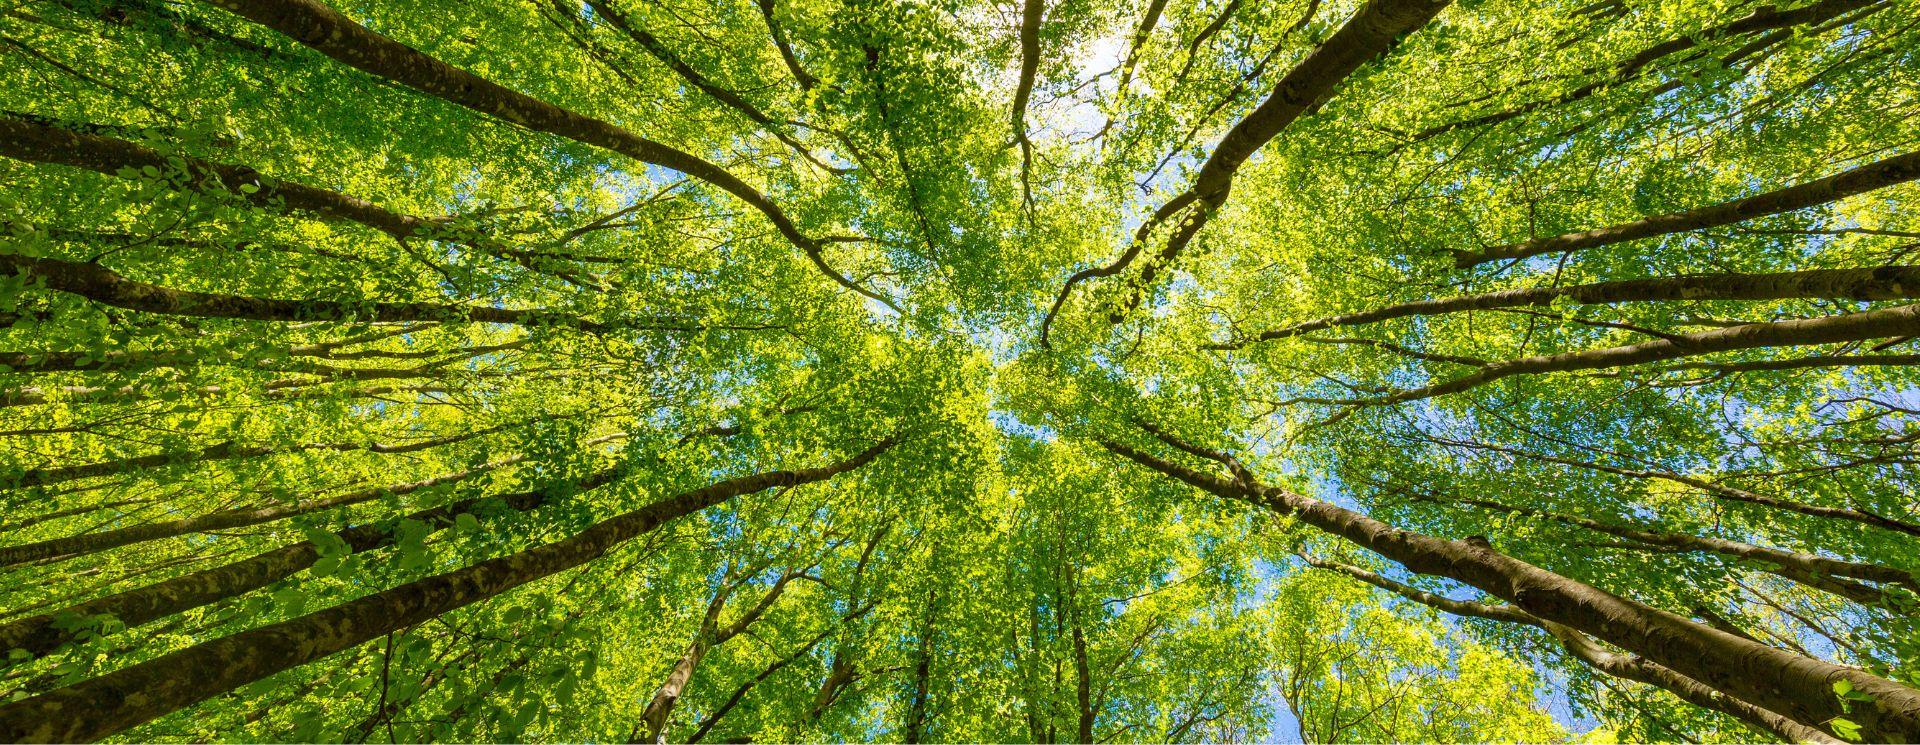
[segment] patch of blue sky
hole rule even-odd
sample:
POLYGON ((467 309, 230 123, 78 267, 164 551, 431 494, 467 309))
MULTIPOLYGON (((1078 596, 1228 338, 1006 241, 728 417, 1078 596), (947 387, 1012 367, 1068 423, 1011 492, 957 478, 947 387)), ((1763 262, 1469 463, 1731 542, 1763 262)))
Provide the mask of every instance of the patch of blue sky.
POLYGON ((1004 434, 1037 442, 1052 442, 1058 439, 1058 432, 1043 424, 1031 424, 1024 421, 1012 412, 998 408, 989 410, 988 419, 998 430, 1004 434))

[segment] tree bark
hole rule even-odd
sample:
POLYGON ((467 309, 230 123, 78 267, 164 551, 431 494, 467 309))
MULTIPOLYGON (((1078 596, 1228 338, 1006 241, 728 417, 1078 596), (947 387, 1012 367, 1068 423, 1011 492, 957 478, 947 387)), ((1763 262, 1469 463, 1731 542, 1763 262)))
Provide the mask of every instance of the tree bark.
POLYGON ((1565 253, 1602 247, 1637 239, 1704 229, 1807 208, 1920 178, 1920 152, 1912 152, 1869 163, 1828 177, 1688 211, 1666 214, 1592 230, 1539 238, 1480 251, 1455 251, 1456 265, 1467 268, 1494 261, 1518 259, 1549 253, 1565 253))
MULTIPOLYGON (((1507 109, 1429 128, 1413 135, 1414 142, 1460 129, 1486 126, 1510 120, 1547 107, 1567 104, 1634 80, 1648 67, 1663 58, 1693 49, 1720 38, 1790 28, 1794 26, 1820 23, 1872 4, 1876 0, 1824 0, 1815 4, 1787 11, 1768 6, 1756 10, 1748 16, 1726 24, 1677 37, 1644 49, 1616 65, 1606 77, 1549 99, 1531 102, 1507 109)), ((1738 62, 1749 47, 1744 47, 1720 61, 1727 66, 1738 62)), ((1664 91, 1679 87, 1674 81, 1660 86, 1664 91)), ((1601 72, 1590 67, 1588 72, 1601 72)))
POLYGON ((1076 738, 1075 742, 1087 745, 1094 743, 1094 729, 1097 715, 1092 698, 1092 675, 1084 633, 1077 619, 1072 623, 1071 635, 1076 684, 1075 688, 1077 709, 1076 738))
POLYGON ((314 0, 203 0, 277 32, 344 64, 526 129, 548 133, 683 173, 722 189, 760 211, 788 241, 805 253, 815 266, 844 287, 886 304, 891 302, 854 283, 825 263, 821 242, 802 233, 796 224, 769 198, 726 170, 694 155, 651 140, 604 121, 588 117, 507 88, 372 31, 330 7, 314 0))
POLYGON ((1308 402, 1363 406, 1383 406, 1459 393, 1509 377, 1621 367, 1736 350, 1791 346, 1803 346, 1915 335, 1920 334, 1920 304, 1812 319, 1749 324, 1688 334, 1680 334, 1636 344, 1515 359, 1489 363, 1477 371, 1439 383, 1372 398, 1350 399, 1302 399, 1308 402))
POLYGON ((668 723, 675 707, 684 694, 700 664, 710 652, 751 628, 780 599, 789 583, 800 574, 789 572, 783 574, 757 602, 732 623, 722 626, 718 623, 738 585, 724 585, 710 602, 693 639, 645 707, 636 728, 633 743, 665 743, 668 723))
POLYGON ((1117 442, 1103 440, 1100 444, 1116 454, 1214 495, 1250 503, 1296 519, 1394 560, 1416 573, 1450 577, 1500 598, 1534 616, 1579 630, 1707 685, 1811 726, 1843 715, 1859 723, 1868 740, 1899 742, 1920 741, 1920 691, 1861 671, 1761 645, 1519 561, 1481 543, 1447 540, 1399 529, 1371 517, 1277 487, 1226 480, 1173 463, 1117 442), (1850 712, 1842 712, 1831 683, 1844 679, 1871 700, 1856 703, 1850 712))
POLYGON ((1369 324, 1397 318, 1438 315, 1484 309, 1550 305, 1561 297, 1583 305, 1685 300, 1764 300, 1808 298, 1862 300, 1894 300, 1920 297, 1920 266, 1885 266, 1871 268, 1814 270, 1764 274, 1707 274, 1605 282, 1565 287, 1545 287, 1509 290, 1459 297, 1408 302, 1354 313, 1316 319, 1262 332, 1250 340, 1207 346, 1211 349, 1238 349, 1250 343, 1292 337, 1333 327, 1369 324))
POLYGON ((48 559, 68 559, 130 545, 185 535, 254 525, 378 499, 388 494, 400 495, 462 480, 525 460, 524 456, 514 456, 475 467, 406 483, 364 489, 337 496, 266 507, 223 510, 187 518, 155 522, 123 528, 69 536, 15 546, 0 548, 0 566, 8 566, 48 559))
POLYGON ((1410 495, 1415 498, 1436 503, 1452 502, 1512 513, 1539 517, 1619 537, 1649 546, 1689 552, 1714 553, 1737 560, 1742 559, 1773 565, 1776 569, 1764 570, 1792 581, 1866 605, 1881 605, 1885 600, 1885 592, 1879 588, 1845 580, 1866 580, 1874 582, 1903 584, 1920 593, 1920 584, 1910 572, 1893 567, 1806 554, 1723 539, 1611 523, 1578 516, 1472 498, 1410 495))
POLYGON ((1468 616, 1541 628, 1553 635, 1571 655, 1583 663, 1605 674, 1658 687, 1695 706, 1729 715, 1760 731, 1776 735, 1788 742, 1810 742, 1825 745, 1841 745, 1842 740, 1774 712, 1728 695, 1666 668, 1637 657, 1609 651, 1584 634, 1562 625, 1544 621, 1512 607, 1454 600, 1399 583, 1362 568, 1301 555, 1308 564, 1317 568, 1341 573, 1406 598, 1454 615, 1468 616))
MULTIPOLYGON (((1352 18, 1280 80, 1268 97, 1224 136, 1200 168, 1188 190, 1168 201, 1140 226, 1128 248, 1111 264, 1077 272, 1067 280, 1042 323, 1041 342, 1046 347, 1052 320, 1078 283, 1118 274, 1134 262, 1144 247, 1144 242, 1160 225, 1193 208, 1172 234, 1155 261, 1161 266, 1173 261, 1205 223, 1212 212, 1226 201, 1234 174, 1253 154, 1296 120, 1328 100, 1338 87, 1365 63, 1385 53, 1403 35, 1424 26, 1449 4, 1450 0, 1369 0, 1352 18)), ((1140 286, 1152 283, 1154 269, 1144 270, 1140 286)), ((1128 304, 1137 302, 1138 292, 1128 304)))
MULTIPOLYGON (((35 655, 43 655, 72 640, 74 631, 60 629, 55 622, 60 617, 110 615, 129 628, 257 590, 312 567, 321 557, 318 546, 309 540, 268 551, 241 561, 188 574, 49 612, 10 621, 0 626, 0 650, 25 649, 35 655)), ((471 498, 439 507, 418 510, 402 518, 419 521, 435 532, 452 523, 457 514, 473 512, 485 503, 496 501, 515 511, 529 511, 545 504, 553 496, 553 491, 530 491, 471 498)), ((397 538, 382 522, 351 527, 334 533, 347 547, 349 553, 360 553, 393 545, 397 538)), ((571 485, 575 491, 586 491, 611 483, 620 471, 609 468, 571 485)), ((622 435, 612 435, 587 441, 587 445, 608 441, 622 435)))
POLYGON ((906 719, 904 741, 910 745, 923 742, 931 697, 931 669, 938 608, 938 590, 929 589, 925 617, 921 630, 914 670, 913 691, 906 719))
POLYGON ((293 667, 299 666, 599 558, 613 548, 664 523, 745 494, 818 481, 865 465, 895 444, 890 438, 838 464, 798 471, 775 471, 728 480, 670 497, 597 524, 569 538, 410 583, 294 619, 202 643, 92 679, 0 707, 0 739, 19 742, 72 742, 96 740, 293 667))
POLYGON ((817 159, 809 148, 794 138, 789 131, 789 125, 771 116, 738 94, 719 86, 682 59, 663 43, 644 28, 633 22, 606 0, 587 0, 589 7, 612 26, 628 36, 648 54, 673 71, 684 80, 717 101, 739 112, 814 165, 830 172, 840 172, 817 159))
POLYGON ((1539 454, 1517 449, 1482 443, 1438 440, 1440 444, 1492 450, 1534 460, 1635 478, 1663 480, 1697 489, 1713 497, 1767 507, 1811 516, 1844 520, 1920 537, 1920 524, 1905 522, 1863 510, 1812 505, 1766 495, 1705 479, 1665 471, 1623 468, 1567 458, 1539 454))
POLYGON ((834 628, 830 627, 818 634, 793 652, 777 660, 755 676, 742 683, 727 699, 701 722, 686 741, 690 743, 698 743, 757 685, 806 655, 833 632, 834 628))
POLYGON ((597 334, 624 328, 643 330, 684 330, 684 327, 592 321, 560 312, 421 302, 286 300, 182 290, 135 281, 98 264, 0 254, 0 271, 35 279, 49 289, 76 295, 105 305, 154 314, 275 321, 449 322, 495 323, 530 327, 559 326, 597 334))
MULTIPOLYGON (((132 142, 99 135, 97 127, 70 128, 51 125, 41 117, 0 112, 0 155, 28 162, 66 165, 117 177, 151 167, 174 188, 223 192, 259 208, 277 212, 309 215, 330 222, 353 222, 368 227, 401 241, 441 237, 466 245, 478 251, 572 281, 572 275, 543 268, 542 261, 579 259, 567 254, 514 248, 458 225, 456 218, 431 218, 399 213, 360 198, 268 176, 249 166, 217 163, 193 157, 163 154, 132 142), (184 166, 183 179, 169 177, 184 166)), ((55 234, 69 240, 110 236, 83 236, 80 231, 56 230, 55 234)))
MULTIPOLYGON (((86 464, 34 469, 30 469, 4 484, 4 488, 21 488, 52 485, 80 479, 122 474, 171 465, 257 457, 281 454, 318 451, 345 452, 360 451, 383 454, 411 453, 460 442, 495 433, 526 422, 491 427, 466 433, 412 443, 401 444, 369 443, 310 443, 279 447, 267 446, 246 446, 228 442, 191 452, 160 453, 86 464)), ((0 566, 10 563, 0 558, 0 566)))

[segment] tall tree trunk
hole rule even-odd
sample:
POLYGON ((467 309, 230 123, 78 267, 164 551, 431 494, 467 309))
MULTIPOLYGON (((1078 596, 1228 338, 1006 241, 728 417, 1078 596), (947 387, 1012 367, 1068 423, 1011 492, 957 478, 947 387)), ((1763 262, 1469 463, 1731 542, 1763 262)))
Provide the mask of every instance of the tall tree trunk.
POLYGON ((685 327, 597 322, 562 313, 533 309, 511 309, 488 306, 419 302, 347 302, 318 299, 289 300, 183 290, 131 280, 117 272, 97 264, 0 254, 0 271, 40 280, 49 289, 79 296, 104 305, 153 314, 291 322, 326 320, 357 320, 365 322, 425 321, 497 323, 532 327, 563 326, 590 333, 603 333, 619 328, 681 330, 685 327))
POLYGON ((763 193, 715 164, 601 120, 588 117, 507 88, 365 28, 334 9, 314 0, 206 0, 206 2, 276 31, 339 62, 464 107, 533 131, 544 132, 624 155, 635 160, 678 171, 722 189, 759 210, 789 242, 801 250, 821 272, 843 287, 890 306, 889 300, 858 285, 825 263, 822 242, 804 234, 787 214, 763 193))
POLYGON ((1729 351, 1774 347, 1801 346, 1920 335, 1920 304, 1818 318, 1746 324, 1696 333, 1678 334, 1642 343, 1513 359, 1484 364, 1479 370, 1446 381, 1376 397, 1338 400, 1302 399, 1309 402, 1367 406, 1382 406, 1460 393, 1511 377, 1623 367, 1729 351))
MULTIPOLYGON (((49 612, 16 619, 0 626, 0 649, 24 649, 35 655, 43 655, 74 639, 75 631, 56 622, 66 616, 88 617, 108 614, 129 628, 241 595, 277 582, 313 566, 322 557, 319 547, 309 540, 261 553, 245 560, 187 574, 49 612)), ((475 512, 484 502, 496 501, 515 511, 529 511, 546 503, 552 496, 552 491, 529 491, 472 498, 438 507, 419 510, 404 517, 426 524, 429 531, 437 531, 452 523, 458 514, 475 512)), ((351 527, 334 533, 353 554, 394 545, 396 535, 377 523, 351 527)), ((591 490, 612 482, 620 470, 608 469, 571 485, 577 491, 591 490)), ((587 441, 589 446, 624 435, 612 435, 587 441)))
POLYGON ((1249 481, 1231 481, 1194 470, 1111 440, 1101 444, 1116 454, 1217 496, 1247 502, 1283 514, 1392 559, 1417 573, 1450 577, 1507 601, 1536 617, 1567 626, 1636 654, 1679 673, 1810 726, 1820 726, 1842 715, 1858 723, 1869 740, 1904 742, 1920 741, 1920 691, 1859 670, 1772 648, 1605 591, 1506 556, 1481 543, 1446 540, 1399 529, 1359 513, 1286 490, 1249 481), (1831 685, 1843 679, 1868 698, 1843 711, 1831 685))
MULTIPOLYGON (((1920 266, 1883 266, 1870 268, 1824 269, 1774 273, 1716 273, 1601 282, 1561 287, 1534 287, 1447 298, 1414 301, 1310 320, 1259 333, 1251 341, 1277 340, 1335 327, 1362 325, 1400 318, 1439 315, 1495 308, 1550 306, 1561 297, 1579 304, 1604 304, 1690 300, 1759 300, 1802 299, 1896 300, 1920 297, 1920 266)), ((1212 349, 1238 349, 1249 342, 1238 341, 1208 346, 1212 349)))
POLYGON ((927 608, 921 630, 914 670, 912 696, 906 722, 905 742, 914 745, 923 741, 931 696, 931 670, 939 599, 937 589, 928 589, 927 608))
POLYGON ((1735 697, 1636 656, 1612 652, 1586 635, 1568 627, 1541 620, 1513 607, 1455 600, 1420 590, 1358 567, 1301 555, 1308 565, 1341 573, 1409 599, 1448 613, 1536 627, 1546 630, 1577 660, 1605 674, 1658 687, 1695 706, 1729 715, 1763 732, 1776 735, 1788 742, 1805 742, 1839 745, 1842 741, 1826 733, 1735 697))
POLYGON ((1761 565, 1765 571, 1803 585, 1866 605, 1879 605, 1885 601, 1885 590, 1850 579, 1902 584, 1919 593, 1920 585, 1910 572, 1892 567, 1801 553, 1712 537, 1665 531, 1531 508, 1512 506, 1490 500, 1409 493, 1413 498, 1436 503, 1451 502, 1518 514, 1535 516, 1622 538, 1648 546, 1688 552, 1712 553, 1738 560, 1748 560, 1761 565))
POLYGON ((1075 669, 1077 714, 1076 742, 1084 744, 1094 743, 1094 729, 1097 713, 1092 702, 1092 676, 1086 641, 1082 628, 1077 620, 1072 624, 1071 633, 1075 669))
POLYGON ((894 445, 890 438, 846 460, 827 466, 797 471, 774 471, 725 481, 667 498, 599 523, 572 537, 420 580, 290 620, 206 642, 0 708, 0 740, 27 742, 67 742, 93 740, 121 731, 278 672, 307 663, 599 558, 615 547, 666 522, 749 493, 823 480, 866 464, 894 445))
POLYGON ((1820 179, 1688 211, 1655 216, 1636 221, 1586 231, 1532 239, 1524 242, 1478 251, 1456 251, 1456 264, 1463 268, 1494 261, 1526 258, 1547 253, 1562 253, 1596 248, 1638 239, 1721 226, 1764 216, 1803 209, 1920 178, 1920 152, 1912 152, 1880 160, 1820 179))
MULTIPOLYGON (((793 652, 777 660, 752 678, 745 681, 718 707, 699 724, 693 734, 688 737, 687 742, 696 743, 702 741, 720 721, 737 706, 752 689, 796 661, 804 657, 834 632, 834 627, 828 627, 793 652)), ((816 703, 806 719, 810 722, 817 719, 817 712, 824 709, 816 703)))
MULTIPOLYGON (((1132 264, 1159 227, 1185 213, 1187 217, 1173 230, 1154 262, 1161 267, 1173 262, 1216 210, 1226 202, 1236 172, 1253 154, 1303 115, 1330 99, 1339 86, 1369 61, 1383 55, 1399 37, 1424 26, 1449 4, 1449 0, 1369 0, 1354 15, 1278 82, 1265 100, 1225 134, 1196 174, 1188 190, 1168 200, 1140 226, 1128 248, 1111 264, 1078 272, 1068 278, 1042 322, 1041 345, 1047 347, 1051 323, 1077 284, 1088 280, 1116 275, 1132 264)), ((1151 265, 1141 273, 1140 286, 1152 283, 1157 268, 1151 265)), ((1125 305, 1138 303, 1138 289, 1125 305)))
POLYGON ((524 460, 524 456, 513 456, 476 467, 407 483, 364 489, 336 496, 265 507, 223 510, 198 516, 83 534, 0 548, 0 566, 8 566, 49 559, 68 559, 134 544, 199 533, 256 525, 379 499, 388 494, 402 495, 458 481, 524 460))
POLYGON ((691 642, 672 668, 667 677, 655 691, 641 715, 635 737, 630 740, 635 743, 665 743, 666 727, 674 707, 684 692, 697 667, 711 648, 704 637, 691 642))

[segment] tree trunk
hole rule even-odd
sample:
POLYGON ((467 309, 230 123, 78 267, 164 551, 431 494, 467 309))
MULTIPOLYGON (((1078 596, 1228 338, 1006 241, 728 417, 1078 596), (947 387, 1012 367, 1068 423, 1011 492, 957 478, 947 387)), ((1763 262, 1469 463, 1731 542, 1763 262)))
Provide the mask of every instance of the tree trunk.
MULTIPOLYGON (((35 655, 43 655, 72 640, 74 631, 60 628, 55 619, 70 615, 84 617, 108 614, 130 628, 250 592, 286 578, 312 566, 321 558, 318 546, 307 540, 233 563, 188 574, 42 614, 17 619, 0 626, 0 649, 25 649, 35 655)), ((528 511, 543 505, 550 498, 550 492, 532 491, 472 498, 439 507, 419 510, 404 517, 426 524, 431 532, 451 524, 457 515, 474 511, 483 503, 496 500, 517 511, 528 511)), ((396 536, 379 523, 351 527, 334 533, 347 547, 349 553, 359 553, 393 545, 396 536)), ((619 470, 609 469, 574 484, 574 489, 584 491, 612 483, 619 470)), ((592 439, 589 444, 613 438, 592 439)))
POLYGON ((728 480, 668 498, 599 523, 572 537, 420 580, 290 620, 206 642, 0 708, 0 740, 27 742, 72 742, 99 739, 279 672, 307 663, 599 558, 611 549, 666 522, 749 493, 822 480, 869 463, 895 443, 887 439, 853 457, 829 466, 799 471, 776 471, 728 480))
MULTIPOLYGON (((1369 310, 1311 320, 1258 334, 1253 341, 1281 339, 1335 327, 1370 324, 1399 318, 1436 315, 1495 308, 1546 306, 1563 297, 1578 304, 1603 304, 1689 300, 1743 300, 1812 299, 1892 300, 1920 297, 1920 266, 1884 266, 1868 268, 1810 270, 1794 272, 1744 274, 1735 273, 1705 274, 1603 282, 1563 287, 1536 287, 1390 305, 1369 310)), ((1211 349, 1234 349, 1245 346, 1246 342, 1211 345, 1211 349)))
POLYGON ((1688 211, 1655 216, 1636 221, 1586 231, 1539 238, 1477 252, 1465 251, 1456 252, 1456 264, 1463 268, 1494 261, 1525 258, 1547 253, 1563 253, 1601 247, 1637 239, 1720 226, 1760 217, 1803 209, 1920 178, 1920 152, 1911 152, 1870 163, 1821 179, 1688 211))
POLYGON ((1444 612, 1542 628, 1554 636, 1576 659, 1605 674, 1662 688, 1693 705, 1732 716, 1762 732, 1774 734, 1789 742, 1805 742, 1839 745, 1842 741, 1816 729, 1734 697, 1643 659, 1611 652, 1582 633, 1561 625, 1543 621, 1513 607, 1455 600, 1419 590, 1360 568, 1303 555, 1302 559, 1312 566, 1341 573, 1444 612))
POLYGON ((664 681, 657 689, 642 713, 636 735, 631 741, 635 743, 665 743, 666 727, 674 707, 683 693, 697 667, 711 647, 703 637, 691 643, 675 664, 664 681))
POLYGON ((1869 673, 1768 647, 1527 564, 1478 543, 1446 540, 1399 529, 1361 514, 1282 489, 1255 483, 1233 482, 1193 470, 1115 442, 1101 444, 1117 454, 1217 496, 1251 503, 1297 519, 1403 564, 1412 572, 1453 578, 1509 602, 1536 617, 1581 631, 1708 685, 1813 727, 1843 716, 1858 723, 1869 740, 1904 743, 1920 740, 1920 692, 1869 673), (1842 711, 1831 684, 1844 679, 1869 699, 1842 711))

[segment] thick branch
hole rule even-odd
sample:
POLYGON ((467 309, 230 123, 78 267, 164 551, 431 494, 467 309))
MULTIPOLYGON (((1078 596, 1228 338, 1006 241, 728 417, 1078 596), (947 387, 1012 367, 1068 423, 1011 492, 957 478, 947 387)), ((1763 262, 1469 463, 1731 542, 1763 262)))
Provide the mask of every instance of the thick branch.
POLYGON ((1410 494, 1418 499, 1437 503, 1452 502, 1517 514, 1541 517, 1565 524, 1615 536, 1646 545, 1680 551, 1712 553, 1738 560, 1745 559, 1776 567, 1771 572, 1795 582, 1863 604, 1874 605, 1884 602, 1884 592, 1878 588, 1834 578, 1903 584, 1920 591, 1920 585, 1910 572, 1887 566, 1817 556, 1722 539, 1606 522, 1589 518, 1527 507, 1513 506, 1490 500, 1461 497, 1444 497, 1410 494))
MULTIPOLYGON (((1515 107, 1433 127, 1412 135, 1414 140, 1422 140, 1460 129, 1491 125, 1521 117, 1532 112, 1577 101, 1633 80, 1661 59, 1693 49, 1721 38, 1789 28, 1795 26, 1820 23, 1857 9, 1875 4, 1878 0, 1824 0, 1815 4, 1788 11, 1765 6, 1742 18, 1722 25, 1670 39, 1642 50, 1631 57, 1614 65, 1610 71, 1591 69, 1587 73, 1606 72, 1603 77, 1551 98, 1529 102, 1515 107)), ((1755 48, 1749 45, 1722 59, 1722 64, 1732 65, 1755 48)), ((1678 87, 1671 82, 1662 88, 1678 87)))
POLYGON ((286 300, 182 290, 132 280, 99 264, 0 254, 0 271, 39 280, 46 288, 79 296, 109 306, 157 314, 270 321, 453 322, 497 323, 530 327, 563 326, 594 334, 608 333, 623 328, 639 330, 690 330, 685 327, 593 321, 559 312, 420 302, 286 300))
POLYGON ((1803 346, 1920 334, 1920 304, 1882 310, 1813 319, 1750 324, 1670 337, 1637 344, 1516 359, 1492 363, 1478 371, 1440 383, 1373 398, 1322 401, 1326 403, 1367 406, 1388 405, 1452 394, 1483 386, 1508 377, 1620 367, 1735 350, 1789 346, 1803 346))
MULTIPOLYGON (((60 617, 112 616, 129 628, 259 589, 311 567, 321 558, 319 547, 310 541, 302 541, 237 562, 180 576, 42 614, 17 619, 0 626, 0 648, 23 648, 36 655, 43 655, 72 640, 74 631, 55 624, 60 617)), ((518 512, 530 511, 557 497, 594 489, 612 483, 622 471, 617 467, 604 470, 569 485, 568 490, 548 489, 470 498, 438 507, 419 510, 402 517, 424 524, 430 534, 450 525, 459 514, 480 511, 483 504, 500 504, 518 512)), ((353 554, 393 545, 398 538, 384 521, 352 526, 334 533, 353 554)), ((623 432, 582 441, 581 447, 590 447, 627 436, 623 432)))

